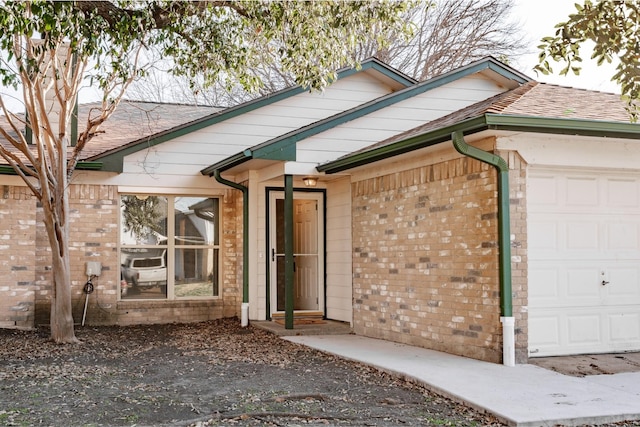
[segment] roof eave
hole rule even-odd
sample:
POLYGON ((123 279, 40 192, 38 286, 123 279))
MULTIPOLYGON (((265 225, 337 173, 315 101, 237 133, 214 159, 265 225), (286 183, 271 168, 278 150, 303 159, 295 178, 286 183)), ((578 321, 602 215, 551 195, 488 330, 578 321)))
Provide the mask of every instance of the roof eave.
POLYGON ((222 172, 244 163, 252 159, 252 154, 250 150, 245 150, 232 156, 226 158, 219 162, 213 164, 205 168, 200 171, 201 174, 207 176, 213 176, 216 171, 222 172))
MULTIPOLYGON (((489 69, 495 72, 504 78, 523 84, 531 80, 530 79, 498 61, 494 58, 489 57, 484 59, 436 77, 421 83, 368 102, 349 110, 337 114, 253 147, 249 150, 257 156, 272 156, 274 152, 283 151, 290 152, 290 146, 303 139, 317 134, 339 125, 371 113, 416 95, 441 86, 466 76, 489 69)), ((240 164, 235 162, 237 154, 204 169, 200 173, 211 176, 214 170, 218 169, 222 172, 240 164)), ((374 58, 369 64, 382 68, 382 64, 374 58)), ((295 151, 293 157, 281 158, 279 160, 295 160, 295 151)), ((357 71, 352 69, 347 71, 353 74, 357 71)), ((241 163, 251 160, 247 157, 241 163)))
MULTIPOLYGON (((76 166, 75 170, 83 170, 87 171, 88 170, 97 171, 102 170, 103 165, 102 162, 84 162, 80 161, 76 166)), ((0 175, 17 175, 14 169, 9 165, 0 165, 0 175)))
POLYGON ((451 134, 455 131, 460 131, 467 135, 489 129, 496 130, 575 135, 597 137, 612 137, 628 139, 640 139, 640 125, 632 123, 587 120, 583 119, 550 118, 514 115, 506 115, 486 113, 463 121, 418 135, 381 147, 349 156, 317 166, 317 171, 331 174, 340 172, 350 169, 451 140, 451 134))
POLYGON ((320 165, 316 169, 327 174, 331 174, 340 172, 360 166, 389 158, 412 151, 445 142, 451 140, 451 133, 455 131, 461 131, 465 133, 474 133, 486 129, 486 123, 483 115, 463 121, 454 125, 444 127, 424 134, 413 136, 397 142, 368 151, 362 152, 320 165))
POLYGON ((640 124, 628 122, 621 122, 581 119, 565 118, 551 118, 517 115, 495 114, 487 113, 485 115, 487 125, 493 129, 528 132, 564 134, 568 134, 584 136, 607 137, 615 137, 629 139, 640 139, 640 124))
MULTIPOLYGON (((261 97, 190 122, 180 126, 134 141, 120 148, 92 157, 91 160, 101 160, 110 171, 122 172, 122 161, 125 156, 141 150, 196 131, 279 101, 309 90, 309 88, 298 86, 283 89, 272 94, 261 97)), ((415 85, 415 81, 398 72, 394 72, 390 67, 384 65, 378 60, 374 58, 362 62, 359 68, 348 68, 338 72, 338 79, 344 78, 363 70, 373 69, 405 86, 415 85)))

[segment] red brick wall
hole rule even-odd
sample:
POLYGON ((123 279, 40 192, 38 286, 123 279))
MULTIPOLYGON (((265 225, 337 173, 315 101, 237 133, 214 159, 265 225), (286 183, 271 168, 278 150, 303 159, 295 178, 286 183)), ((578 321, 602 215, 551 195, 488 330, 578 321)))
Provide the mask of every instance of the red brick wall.
MULTIPOLYGON (((353 206, 354 278, 354 331, 358 334, 405 343, 498 363, 502 358, 498 271, 497 189, 495 168, 469 158, 462 158, 441 163, 417 168, 352 183, 353 206)), ((520 279, 514 288, 517 298, 523 298, 526 284, 520 279)), ((523 314, 518 300, 517 325, 522 329, 523 314)), ((526 348, 519 333, 517 346, 526 348)))

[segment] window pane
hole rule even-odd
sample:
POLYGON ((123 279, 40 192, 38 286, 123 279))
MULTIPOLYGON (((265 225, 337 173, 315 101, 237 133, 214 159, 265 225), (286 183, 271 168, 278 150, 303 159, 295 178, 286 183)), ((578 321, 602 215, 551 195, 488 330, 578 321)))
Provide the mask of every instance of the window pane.
POLYGON ((166 245, 167 241, 167 219, 168 203, 166 197, 159 196, 137 195, 121 195, 121 245, 166 245))
POLYGON ((174 206, 175 208, 175 245, 217 245, 219 239, 216 231, 218 227, 219 215, 218 199, 197 197, 176 197, 174 206))
POLYGON ((175 250, 175 297, 182 297, 209 296, 218 296, 218 261, 219 249, 191 248, 181 248, 175 250))
POLYGON ((124 299, 162 299, 166 298, 167 288, 166 249, 140 248, 123 248, 121 251, 121 297, 124 299))

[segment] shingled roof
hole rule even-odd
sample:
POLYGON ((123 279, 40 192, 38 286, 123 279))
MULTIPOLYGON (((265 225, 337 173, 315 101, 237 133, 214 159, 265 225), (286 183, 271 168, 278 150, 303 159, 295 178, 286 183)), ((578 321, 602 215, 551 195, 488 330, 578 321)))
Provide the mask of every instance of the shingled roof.
MULTIPOLYGON (((141 141, 162 132, 168 132, 175 128, 217 113, 221 108, 201 106, 137 101, 123 100, 113 114, 100 128, 97 134, 87 145, 82 153, 81 160, 91 158, 141 141)), ((78 111, 78 129, 80 133, 85 129, 87 118, 91 110, 101 107, 99 102, 80 105, 78 111)), ((9 125, 5 116, 0 116, 0 126, 6 129, 10 129, 9 125)), ((4 139, 0 138, 0 143, 13 150, 4 139)), ((12 130, 11 134, 15 134, 12 130)))

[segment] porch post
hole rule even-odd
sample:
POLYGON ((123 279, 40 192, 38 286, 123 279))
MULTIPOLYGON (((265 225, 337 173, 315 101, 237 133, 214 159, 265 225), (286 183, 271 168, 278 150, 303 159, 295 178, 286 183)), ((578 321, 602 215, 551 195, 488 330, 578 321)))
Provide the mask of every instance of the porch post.
POLYGON ((285 263, 285 329, 294 329, 294 263, 294 246, 293 241, 294 237, 293 216, 293 175, 285 175, 284 214, 284 241, 285 263))

